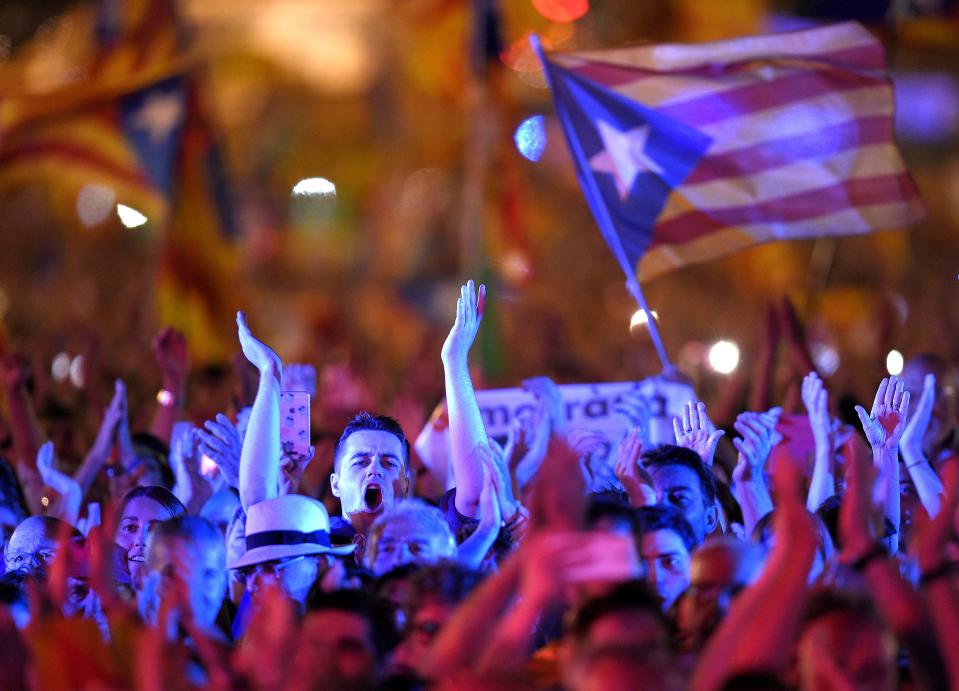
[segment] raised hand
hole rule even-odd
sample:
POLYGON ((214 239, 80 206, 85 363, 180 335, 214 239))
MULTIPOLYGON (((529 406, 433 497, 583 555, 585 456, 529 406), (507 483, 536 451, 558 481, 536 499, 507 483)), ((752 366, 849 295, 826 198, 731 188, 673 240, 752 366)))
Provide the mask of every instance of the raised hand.
POLYGON ((839 513, 839 533, 842 541, 844 561, 852 561, 866 553, 870 549, 876 538, 876 525, 881 520, 873 499, 873 489, 879 473, 869 458, 851 441, 844 447, 846 487, 839 513))
POLYGON ((871 412, 867 414, 864 408, 857 405, 856 409, 868 441, 874 450, 883 450, 887 452, 896 452, 901 438, 905 430, 910 394, 904 390, 904 384, 897 376, 882 380, 877 390, 871 412))
POLYGON ((282 362, 275 352, 255 337, 247 325, 245 313, 239 310, 236 317, 239 339, 242 351, 251 364, 259 370, 261 374, 270 373, 279 380, 282 372, 282 362))
POLYGON ((705 404, 700 401, 690 401, 685 404, 682 418, 674 417, 673 424, 677 445, 693 450, 702 457, 707 466, 712 466, 716 447, 724 432, 716 429, 708 417, 705 404))
POLYGON ((639 428, 644 443, 649 443, 649 427, 652 411, 648 399, 636 392, 631 392, 623 395, 613 408, 613 414, 625 418, 630 428, 639 428))
POLYGON ((204 424, 204 428, 198 429, 197 433, 199 440, 201 454, 210 458, 217 466, 229 486, 236 488, 239 482, 239 467, 242 441, 237 429, 225 414, 219 413, 214 420, 207 420, 204 424))
POLYGON ((732 478, 738 483, 762 479, 764 469, 773 448, 782 440, 782 435, 775 430, 782 409, 774 408, 764 413, 745 412, 739 415, 733 427, 743 436, 732 441, 739 454, 732 478))
POLYGON ((71 477, 59 471, 55 466, 55 455, 53 442, 47 441, 40 448, 36 461, 38 471, 43 482, 60 495, 60 499, 49 513, 73 525, 76 524, 81 506, 83 493, 78 482, 71 477))
POLYGON ((919 461, 923 458, 923 440, 930 421, 935 403, 936 379, 935 374, 927 373, 924 379, 922 393, 915 409, 906 424, 900 443, 904 457, 911 456, 906 458, 907 466, 919 461))
POLYGON ((484 313, 486 290, 485 285, 480 285, 478 291, 474 288, 474 280, 470 280, 461 287, 461 295, 457 302, 456 317, 452 328, 442 348, 441 354, 444 362, 455 361, 461 363, 465 362, 478 331, 484 313))
POLYGON ((280 461, 279 490, 279 496, 297 493, 304 473, 315 454, 315 448, 311 445, 307 455, 282 453, 280 461))
POLYGON ((820 444, 831 450, 832 446, 832 425, 828 410, 828 392, 816 372, 811 372, 803 379, 801 392, 818 451, 820 444))
POLYGON ((639 507, 655 503, 655 491, 652 485, 652 479, 642 466, 640 460, 643 450, 643 442, 642 433, 639 428, 633 427, 627 433, 619 445, 615 465, 615 474, 627 492, 631 506, 639 507))
POLYGON ((190 366, 190 357, 186 339, 183 334, 168 326, 157 335, 153 342, 154 355, 164 377, 179 382, 183 381, 188 374, 190 366))

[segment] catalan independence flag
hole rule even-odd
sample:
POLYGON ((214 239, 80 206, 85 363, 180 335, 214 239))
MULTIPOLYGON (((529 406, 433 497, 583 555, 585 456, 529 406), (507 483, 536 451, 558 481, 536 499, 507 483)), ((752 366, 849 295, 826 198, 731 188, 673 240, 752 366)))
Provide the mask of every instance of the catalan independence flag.
POLYGON ((688 264, 706 261, 766 241, 862 233, 908 226, 924 217, 923 205, 893 140, 893 95, 881 44, 859 23, 850 22, 808 30, 695 45, 657 45, 541 57, 582 188, 604 236, 626 270, 644 280, 688 264))

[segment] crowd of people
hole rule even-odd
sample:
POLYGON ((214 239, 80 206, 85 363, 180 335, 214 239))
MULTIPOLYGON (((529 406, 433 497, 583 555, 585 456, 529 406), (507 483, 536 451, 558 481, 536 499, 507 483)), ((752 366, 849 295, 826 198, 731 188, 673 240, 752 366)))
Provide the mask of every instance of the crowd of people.
MULTIPOLYGON (((169 328, 157 340, 162 383, 148 431, 132 432, 123 381, 118 381, 91 448, 76 465, 58 460, 65 419, 47 422, 23 360, 0 354, 6 439, 0 471, 4 572, 0 580, 0 687, 7 689, 382 689, 923 689, 959 688, 959 373, 948 361, 932 355, 916 356, 901 374, 880 381, 871 408, 856 407, 859 425, 841 423, 823 378, 811 371, 801 383, 802 425, 812 438, 806 449, 784 437, 798 422, 780 408, 741 412, 730 427, 717 430, 702 402, 693 399, 674 415, 647 395, 627 394, 619 402, 626 433, 604 440, 605 453, 581 448, 556 384, 542 376, 523 383, 538 401, 534 412, 516 419, 507 438, 489 437, 475 394, 468 357, 482 320, 487 294, 471 281, 462 287, 453 325, 442 349, 448 424, 448 483, 423 482, 430 469, 412 464, 408 430, 378 411, 356 411, 332 447, 332 464, 323 496, 302 479, 319 447, 283 443, 285 364, 237 314, 238 346, 258 375, 252 404, 192 425, 185 340, 169 328)), ((683 375, 667 370, 654 380, 668 387, 683 375)))

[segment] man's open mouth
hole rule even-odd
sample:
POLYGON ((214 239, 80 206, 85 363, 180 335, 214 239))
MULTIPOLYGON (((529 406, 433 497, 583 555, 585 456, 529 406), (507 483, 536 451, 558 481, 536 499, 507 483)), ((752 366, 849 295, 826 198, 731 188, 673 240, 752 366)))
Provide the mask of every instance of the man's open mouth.
POLYGON ((381 508, 383 504, 383 490, 379 485, 371 484, 364 490, 364 501, 368 509, 372 511, 375 511, 381 508))
POLYGON ((140 563, 144 563, 145 559, 144 555, 140 554, 135 554, 137 555, 132 555, 128 557, 129 561, 140 563))

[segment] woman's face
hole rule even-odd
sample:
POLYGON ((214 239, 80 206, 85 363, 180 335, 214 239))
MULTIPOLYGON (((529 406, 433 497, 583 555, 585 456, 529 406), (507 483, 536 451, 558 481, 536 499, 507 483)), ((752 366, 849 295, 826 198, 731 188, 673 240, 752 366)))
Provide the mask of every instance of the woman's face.
POLYGON ((150 531, 157 522, 167 520, 172 517, 169 511, 159 503, 146 497, 136 497, 127 504, 121 517, 115 537, 115 542, 126 552, 127 562, 133 584, 136 588, 140 582, 140 571, 144 563, 146 542, 150 531))

